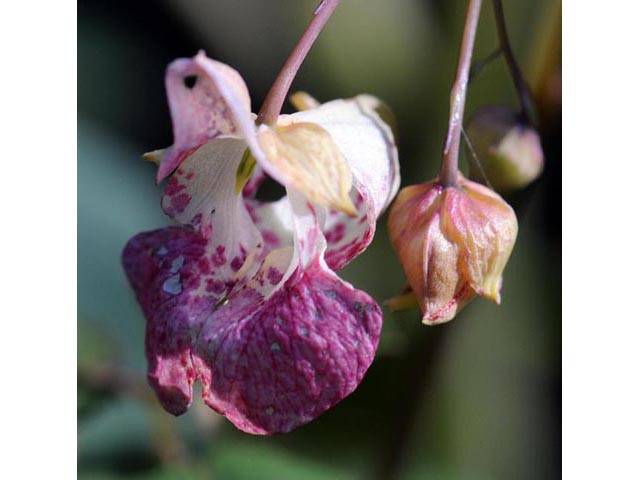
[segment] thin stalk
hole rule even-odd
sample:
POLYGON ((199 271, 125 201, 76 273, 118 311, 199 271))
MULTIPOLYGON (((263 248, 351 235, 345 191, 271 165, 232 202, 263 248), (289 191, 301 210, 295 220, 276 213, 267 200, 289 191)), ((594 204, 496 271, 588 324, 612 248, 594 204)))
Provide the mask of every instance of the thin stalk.
POLYGON ((501 48, 517 92, 521 109, 521 114, 526 123, 530 123, 534 110, 532 96, 513 53, 508 36, 506 28, 506 24, 502 2, 501 0, 493 0, 494 13, 497 31, 501 48))
POLYGON ((502 55, 502 50, 500 46, 494 50, 486 57, 482 60, 475 63, 471 65, 469 76, 469 83, 471 83, 475 77, 481 73, 484 69, 488 65, 502 55))
POLYGON ((282 108, 284 102, 293 80, 306 56, 314 43, 320 32, 328 20, 339 3, 340 0, 323 0, 314 12, 312 19, 288 58, 265 99, 257 118, 257 123, 271 124, 275 122, 282 108))
POLYGON ((450 96, 450 116, 448 130, 445 143, 443 160, 439 177, 440 183, 444 186, 458 186, 457 176, 458 172, 458 159, 466 96, 470 67, 482 0, 469 0, 467 9, 466 18, 460 52, 456 77, 450 96))

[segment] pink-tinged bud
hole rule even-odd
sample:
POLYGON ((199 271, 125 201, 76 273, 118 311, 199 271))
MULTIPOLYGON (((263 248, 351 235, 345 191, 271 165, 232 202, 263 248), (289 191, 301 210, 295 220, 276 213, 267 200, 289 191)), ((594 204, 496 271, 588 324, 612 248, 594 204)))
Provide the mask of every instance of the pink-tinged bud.
POLYGON ((498 106, 489 106, 480 109, 473 115, 466 130, 477 159, 473 157, 473 153, 469 153, 470 173, 470 178, 477 181, 484 182, 488 181, 495 190, 502 193, 508 193, 525 187, 535 180, 542 173, 544 162, 544 157, 539 135, 532 127, 522 123, 517 114, 511 108, 498 106))
POLYGON ((436 180, 427 183, 406 187, 399 194, 390 212, 388 225, 391 239, 409 282, 423 313, 423 324, 437 324, 450 320, 476 295, 481 295, 499 304, 502 274, 515 242, 517 234, 517 220, 513 209, 495 192, 477 183, 470 181, 459 175, 459 187, 444 187, 436 180))

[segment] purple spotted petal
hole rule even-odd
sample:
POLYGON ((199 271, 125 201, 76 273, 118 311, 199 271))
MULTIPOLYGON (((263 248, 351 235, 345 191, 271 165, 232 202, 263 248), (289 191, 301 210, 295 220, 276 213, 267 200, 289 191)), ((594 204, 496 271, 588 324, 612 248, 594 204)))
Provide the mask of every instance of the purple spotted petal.
MULTIPOLYGON (((228 417, 239 428, 251 433, 270 433, 285 432, 310 421, 351 393, 362 379, 373 359, 381 328, 381 312, 374 300, 339 279, 321 258, 326 245, 319 225, 324 217, 298 192, 290 189, 286 198, 294 240, 292 246, 272 250, 252 260, 261 267, 236 276, 228 258, 211 256, 213 245, 229 234, 218 234, 218 222, 224 222, 226 217, 213 217, 211 234, 207 237, 191 226, 166 228, 138 235, 129 242, 122 257, 125 269, 147 319, 146 349, 149 366, 149 379, 164 407, 171 413, 182 414, 191 403, 193 381, 202 381, 204 402, 228 417)), ((220 167, 213 180, 234 168, 234 160, 226 158, 213 163, 220 167)), ((224 186, 219 186, 208 195, 193 198, 194 205, 207 205, 224 186)), ((221 198, 229 208, 237 201, 242 206, 242 195, 224 194, 221 198)), ((192 162, 201 170, 197 156, 183 164, 185 179, 192 162)), ((211 143, 233 143, 233 139, 220 139, 211 143)))
POLYGON ((293 214, 289 200, 286 196, 279 200, 272 202, 263 202, 249 197, 245 197, 245 205, 250 215, 252 220, 261 233, 264 242, 267 248, 272 249, 276 248, 289 247, 293 245, 293 229, 292 218, 293 214))
POLYGON ((261 303, 262 297, 248 288, 242 290, 224 306, 220 307, 203 329, 193 356, 198 374, 204 386, 203 397, 207 404, 224 415, 239 428, 249 433, 262 434, 287 432, 312 420, 351 393, 360 382, 373 359, 379 338, 382 317, 380 309, 373 299, 363 292, 353 288, 317 262, 309 268, 293 276, 267 302, 261 303))
MULTIPOLYGON (((203 145, 182 164, 168 182, 162 200, 162 206, 165 212, 175 220, 194 229, 207 240, 204 257, 217 277, 224 277, 224 283, 232 285, 255 272, 274 246, 264 241, 253 221, 241 194, 235 192, 235 176, 246 146, 243 140, 232 137, 220 137, 203 145)), ((205 280, 219 286, 222 280, 218 278, 205 280)))
POLYGON ((122 257, 125 269, 147 318, 146 348, 149 365, 149 379, 164 407, 173 414, 183 414, 191 403, 193 381, 199 379, 204 385, 204 402, 228 417, 238 428, 251 433, 270 433, 285 432, 310 421, 352 392, 362 379, 374 356, 381 328, 381 311, 373 299, 342 281, 318 259, 304 270, 300 268, 272 293, 282 280, 282 272, 268 265, 235 290, 222 279, 220 289, 202 289, 202 284, 217 277, 206 266, 206 242, 202 236, 185 228, 171 227, 137 235, 128 244, 122 257), (254 288, 262 279, 263 272, 267 289, 254 288), (272 292, 267 300, 264 292, 272 292), (227 302, 219 303, 227 295, 227 302))
MULTIPOLYGON (((165 409, 176 415, 184 413, 190 404, 195 373, 191 359, 191 348, 194 335, 200 329, 203 319, 211 310, 217 299, 212 295, 208 302, 194 302, 194 292, 200 288, 202 272, 208 268, 206 263, 201 263, 206 247, 205 239, 193 232, 179 227, 170 227, 136 235, 129 241, 123 252, 123 265, 147 320, 146 329, 146 352, 148 363, 148 378, 165 409)), ((217 297, 223 296, 226 287, 223 280, 217 297)))

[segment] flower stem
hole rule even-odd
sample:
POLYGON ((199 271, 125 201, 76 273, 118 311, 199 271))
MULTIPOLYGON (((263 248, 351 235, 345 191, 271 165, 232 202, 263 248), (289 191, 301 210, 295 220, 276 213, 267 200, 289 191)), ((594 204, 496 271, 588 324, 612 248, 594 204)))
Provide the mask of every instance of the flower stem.
POLYGON ((322 29, 341 0, 323 0, 315 10, 312 18, 308 26, 286 61, 283 67, 266 97, 257 118, 257 123, 263 123, 270 124, 275 123, 294 78, 302 63, 322 29))
POLYGON ((498 35, 502 52, 508 67, 517 92, 520 104, 522 118, 529 124, 534 110, 532 96, 513 53, 508 36, 506 28, 506 24, 502 2, 501 0, 493 0, 494 13, 498 35))
POLYGON ((460 52, 456 77, 450 96, 450 116, 448 130, 445 143, 443 160, 439 177, 440 183, 444 186, 458 186, 458 161, 459 151, 469 73, 478 22, 482 0, 469 0, 460 52))

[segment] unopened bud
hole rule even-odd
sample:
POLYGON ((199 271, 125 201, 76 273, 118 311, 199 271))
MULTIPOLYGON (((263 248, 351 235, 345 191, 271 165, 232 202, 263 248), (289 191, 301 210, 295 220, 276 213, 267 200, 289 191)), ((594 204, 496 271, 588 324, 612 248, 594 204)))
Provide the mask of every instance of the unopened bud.
POLYGON ((470 178, 477 181, 489 183, 497 191, 503 193, 511 192, 525 187, 538 178, 543 169, 544 158, 539 135, 533 128, 523 123, 511 108, 496 106, 489 106, 480 109, 472 117, 466 129, 473 151, 469 153, 470 173, 470 178))
POLYGON ((459 187, 443 187, 437 179, 431 182, 407 187, 400 192, 391 210, 388 225, 391 239, 409 282, 423 313, 423 324, 435 324, 449 321, 476 295, 483 296, 499 304, 502 274, 515 242, 517 234, 517 221, 514 211, 501 197, 491 190, 459 175, 459 187))

